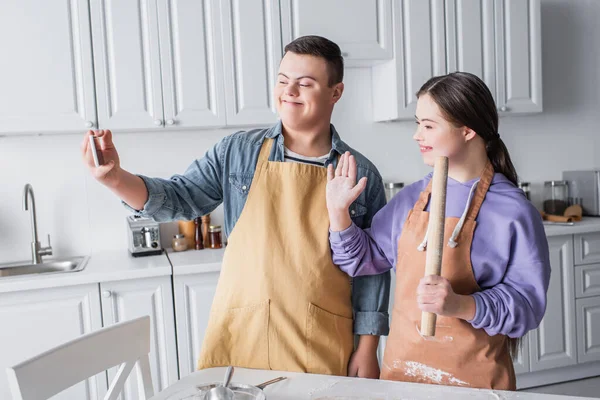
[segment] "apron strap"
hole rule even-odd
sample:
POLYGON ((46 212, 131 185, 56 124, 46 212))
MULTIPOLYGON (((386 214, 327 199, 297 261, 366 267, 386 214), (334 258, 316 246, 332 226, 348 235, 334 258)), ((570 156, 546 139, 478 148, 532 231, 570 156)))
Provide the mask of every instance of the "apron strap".
POLYGON ((257 169, 264 164, 268 162, 274 140, 274 139, 270 138, 266 138, 263 142, 262 144, 257 163, 257 169))
POLYGON ((430 196, 432 187, 432 179, 431 179, 428 184, 426 188, 422 191, 421 191, 418 199, 413 208, 413 212, 418 211, 424 211, 429 201, 430 196))
POLYGON ((489 188, 491 184, 494 174, 494 170, 492 165, 490 161, 488 161, 485 167, 480 179, 473 198, 471 204, 467 219, 471 220, 475 220, 489 188))

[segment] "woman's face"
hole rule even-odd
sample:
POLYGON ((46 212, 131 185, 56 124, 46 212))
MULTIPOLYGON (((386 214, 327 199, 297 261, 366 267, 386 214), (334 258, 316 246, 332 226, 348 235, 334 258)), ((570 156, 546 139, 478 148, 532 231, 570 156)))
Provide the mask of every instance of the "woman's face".
POLYGON ((413 137, 417 142, 425 164, 433 166, 436 158, 439 156, 446 156, 449 160, 461 158, 466 147, 465 127, 457 127, 445 119, 439 107, 429 94, 423 94, 418 99, 415 118, 416 118, 417 129, 413 137))

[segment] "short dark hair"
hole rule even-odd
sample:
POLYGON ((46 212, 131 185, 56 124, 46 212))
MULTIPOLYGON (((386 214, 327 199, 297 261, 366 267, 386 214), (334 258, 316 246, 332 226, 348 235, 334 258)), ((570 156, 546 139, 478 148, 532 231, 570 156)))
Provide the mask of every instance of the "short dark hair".
POLYGON ((344 69, 344 62, 340 48, 336 43, 324 37, 312 35, 302 36, 294 40, 285 46, 284 53, 290 52, 301 55, 311 55, 325 59, 327 65, 328 77, 328 86, 330 87, 343 81, 344 69))

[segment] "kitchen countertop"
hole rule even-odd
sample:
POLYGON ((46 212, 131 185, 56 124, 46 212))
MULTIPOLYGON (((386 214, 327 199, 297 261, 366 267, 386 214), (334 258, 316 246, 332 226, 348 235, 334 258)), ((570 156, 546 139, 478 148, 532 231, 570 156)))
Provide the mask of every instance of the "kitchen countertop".
MULTIPOLYGON (((342 377, 337 377, 321 375, 235 368, 232 382, 256 385, 279 376, 284 376, 289 378, 265 388, 265 394, 269 400, 308 399, 361 399, 365 400, 374 399, 391 399, 400 400, 404 399, 419 400, 424 399, 464 400, 473 399, 506 400, 566 400, 585 399, 581 397, 541 394, 525 392, 515 392, 465 388, 445 386, 342 377)), ((193 394, 195 385, 217 382, 221 382, 226 368, 212 368, 192 373, 154 396, 149 400, 180 400, 187 395, 193 394)))
POLYGON ((184 275, 220 271, 222 259, 226 248, 218 249, 190 250, 179 252, 175 252, 170 247, 167 251, 168 257, 173 267, 173 275, 184 275))
POLYGON ((596 232, 600 232, 600 218, 596 217, 583 217, 582 221, 574 222, 572 226, 558 225, 553 225, 550 223, 544 223, 545 231, 547 236, 557 236, 564 235, 585 233, 596 232))

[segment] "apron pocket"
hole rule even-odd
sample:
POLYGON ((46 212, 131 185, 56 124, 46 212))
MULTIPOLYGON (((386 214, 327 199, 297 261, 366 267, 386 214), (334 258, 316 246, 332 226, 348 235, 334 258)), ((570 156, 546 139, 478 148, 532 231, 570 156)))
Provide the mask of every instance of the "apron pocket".
POLYGON ((270 300, 245 307, 211 311, 208 325, 199 364, 203 369, 212 366, 225 366, 230 365, 241 367, 260 369, 269 369, 268 352, 268 329, 270 300))
POLYGON ((346 376, 349 359, 354 349, 353 336, 353 320, 348 318, 331 313, 309 302, 308 310, 307 331, 307 372, 311 373, 346 376))

